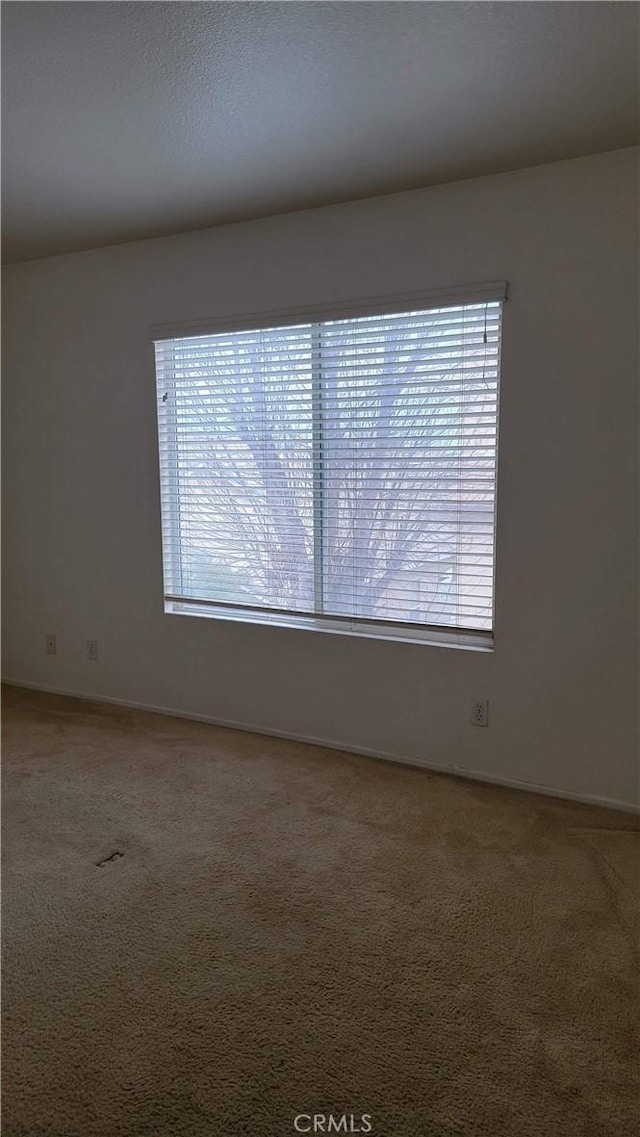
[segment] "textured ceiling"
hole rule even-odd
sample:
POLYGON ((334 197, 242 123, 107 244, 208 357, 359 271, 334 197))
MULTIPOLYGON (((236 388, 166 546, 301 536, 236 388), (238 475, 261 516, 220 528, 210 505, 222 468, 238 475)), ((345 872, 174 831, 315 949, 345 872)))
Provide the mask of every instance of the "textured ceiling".
POLYGON ((5 259, 31 258, 444 182, 634 144, 638 127, 638 6, 634 3, 422 2, 166 3, 8 2, 3 5, 3 163, 5 259))

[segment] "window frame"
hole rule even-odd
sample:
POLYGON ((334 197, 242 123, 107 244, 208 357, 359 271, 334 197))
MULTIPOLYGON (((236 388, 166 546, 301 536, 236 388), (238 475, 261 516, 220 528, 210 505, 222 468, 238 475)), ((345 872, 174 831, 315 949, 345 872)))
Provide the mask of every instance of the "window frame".
MULTIPOLYGON (((442 625, 338 616, 318 612, 310 613, 186 597, 175 590, 175 582, 181 578, 181 566, 175 562, 171 568, 172 581, 165 579, 164 548, 161 499, 159 505, 160 540, 163 553, 164 612, 169 615, 196 616, 238 623, 313 631, 393 642, 426 644, 492 652, 495 644, 497 522, 499 479, 501 361, 505 305, 509 288, 503 280, 474 285, 372 298, 329 305, 308 306, 298 309, 282 309, 153 326, 150 330, 154 396, 158 397, 155 343, 175 339, 280 327, 298 324, 312 324, 312 335, 322 321, 397 314, 422 309, 497 302, 501 304, 500 338, 497 356, 496 440, 493 534, 492 623, 491 630, 478 630, 442 625)), ((314 556, 314 590, 316 597, 321 583, 323 534, 318 519, 322 510, 314 510, 314 549, 319 553, 320 561, 314 556)), ((317 369, 312 362, 312 397, 316 414, 316 403, 322 396, 317 369)), ((160 489, 164 475, 161 462, 159 434, 156 428, 156 439, 160 489)), ((180 554, 174 549, 172 556, 179 562, 180 554)), ((314 446, 321 445, 314 430, 314 446)), ((319 492, 314 477, 314 495, 319 492)))

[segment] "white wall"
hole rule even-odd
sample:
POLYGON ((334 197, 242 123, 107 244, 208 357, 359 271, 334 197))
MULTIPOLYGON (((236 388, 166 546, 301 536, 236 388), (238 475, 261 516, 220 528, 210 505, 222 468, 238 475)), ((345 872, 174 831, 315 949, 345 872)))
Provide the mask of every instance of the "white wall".
POLYGON ((13 266, 7 270, 4 300, 5 677, 51 688, 128 700, 377 751, 500 779, 523 781, 583 796, 631 804, 637 795, 636 547, 637 310, 636 151, 627 150, 442 187, 13 266), (147 329, 156 324, 493 280, 508 279, 511 297, 505 310, 500 464, 496 650, 493 654, 367 640, 163 615, 154 389, 147 329), (469 725, 470 701, 480 695, 492 700, 489 730, 469 725), (83 658, 86 638, 99 638, 99 663, 83 658), (45 655, 44 635, 57 633, 59 655, 45 655))

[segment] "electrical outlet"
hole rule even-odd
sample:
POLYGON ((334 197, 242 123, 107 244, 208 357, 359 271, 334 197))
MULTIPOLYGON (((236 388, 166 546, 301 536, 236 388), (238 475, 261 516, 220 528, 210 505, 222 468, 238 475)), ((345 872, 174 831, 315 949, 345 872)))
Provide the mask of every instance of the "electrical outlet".
POLYGON ((55 634, 48 633, 45 638, 46 648, 46 654, 52 655, 56 655, 57 653, 56 637, 55 634))
POLYGON ((91 661, 98 661, 98 640, 87 640, 86 649, 87 659, 91 661))
POLYGON ((471 721, 473 725, 484 727, 488 726, 489 703, 487 699, 479 699, 474 701, 472 706, 471 721))

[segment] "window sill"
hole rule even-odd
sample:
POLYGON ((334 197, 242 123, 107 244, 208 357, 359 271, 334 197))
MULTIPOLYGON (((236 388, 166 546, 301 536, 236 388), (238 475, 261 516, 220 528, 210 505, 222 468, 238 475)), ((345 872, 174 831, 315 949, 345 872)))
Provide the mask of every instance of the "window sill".
POLYGON ((440 629, 430 626, 419 628, 380 623, 367 625, 360 622, 304 615, 271 612, 238 608, 224 608, 206 603, 182 602, 165 600, 165 614, 221 620, 229 622, 294 629, 383 641, 417 644, 489 653, 494 650, 494 642, 492 633, 480 631, 458 631, 450 629, 440 629))

